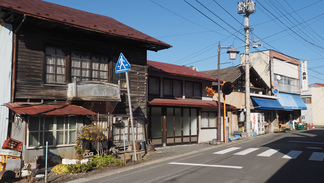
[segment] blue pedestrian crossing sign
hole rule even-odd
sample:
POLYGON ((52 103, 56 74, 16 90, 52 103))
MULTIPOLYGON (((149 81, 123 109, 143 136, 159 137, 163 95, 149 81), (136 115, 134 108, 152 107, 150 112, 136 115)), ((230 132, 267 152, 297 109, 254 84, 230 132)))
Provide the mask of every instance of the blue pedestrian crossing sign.
POLYGON ((131 66, 124 55, 121 52, 120 55, 116 65, 115 70, 116 74, 126 72, 130 70, 131 68, 131 66))

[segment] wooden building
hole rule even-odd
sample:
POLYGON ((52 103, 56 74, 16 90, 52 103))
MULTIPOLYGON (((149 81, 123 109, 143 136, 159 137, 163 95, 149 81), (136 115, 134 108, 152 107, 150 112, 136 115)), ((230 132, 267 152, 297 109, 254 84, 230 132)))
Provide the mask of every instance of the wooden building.
MULTIPOLYGON (((169 145, 208 142, 217 137, 217 128, 221 128, 221 132, 223 137, 223 124, 219 127, 217 124, 217 111, 218 107, 216 101, 213 101, 212 97, 207 96, 206 86, 212 87, 212 81, 217 81, 217 78, 197 71, 187 67, 152 61, 148 61, 149 78, 148 87, 149 98, 148 103, 149 138, 152 143, 156 145, 160 145, 164 146, 169 145)), ((226 109, 231 112, 235 111, 237 108, 231 105, 226 105, 226 109)), ((224 107, 222 103, 221 107, 222 111, 224 107)), ((230 122, 232 118, 231 115, 229 115, 230 122)))
POLYGON ((0 139, 0 146, 8 136, 23 141, 23 156, 25 161, 33 161, 36 156, 43 156, 45 141, 49 141, 49 148, 54 161, 64 158, 74 158, 74 141, 76 137, 76 132, 82 125, 90 120, 101 121, 103 127, 109 129, 109 137, 116 141, 121 140, 117 134, 114 138, 112 131, 126 132, 127 140, 131 140, 129 135, 128 120, 129 116, 127 96, 125 74, 115 74, 115 66, 120 53, 124 53, 131 65, 131 70, 129 74, 132 107, 136 126, 136 140, 142 140, 146 138, 144 129, 147 111, 147 94, 146 90, 147 76, 147 50, 156 51, 169 48, 171 46, 119 22, 112 18, 87 12, 39 0, 0 0, 0 34, 1 38, 0 50, 8 53, 0 58, 5 67, 0 74, 0 83, 3 87, 2 92, 6 97, 1 99, 1 115, 0 123, 3 130, 0 139), (113 124, 118 119, 122 120, 125 125, 121 128, 113 124), (83 112, 70 112, 71 109, 83 112))

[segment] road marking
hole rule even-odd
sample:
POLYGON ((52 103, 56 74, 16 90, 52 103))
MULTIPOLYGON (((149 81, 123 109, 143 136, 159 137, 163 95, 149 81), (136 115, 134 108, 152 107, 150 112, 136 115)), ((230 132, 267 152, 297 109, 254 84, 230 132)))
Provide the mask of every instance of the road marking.
POLYGON ((249 148, 247 149, 246 149, 237 153, 233 154, 236 155, 245 155, 250 153, 259 149, 260 148, 249 148))
POLYGON ((223 154, 236 150, 242 148, 240 147, 233 147, 219 151, 212 153, 215 154, 223 154))
POLYGON ((278 152, 280 149, 270 149, 266 151, 257 155, 258 156, 265 157, 269 157, 278 152))
POLYGON ((305 141, 290 141, 288 142, 299 143, 304 143, 313 144, 317 144, 324 145, 324 142, 319 142, 305 141))
POLYGON ((301 151, 292 150, 287 154, 285 155, 281 158, 290 159, 295 159, 303 152, 301 151))
POLYGON ((309 160, 314 161, 323 161, 324 157, 324 153, 320 152, 313 152, 310 158, 309 159, 309 160))
POLYGON ((188 163, 172 162, 171 162, 167 164, 176 165, 192 166, 210 167, 219 168, 226 168, 237 169, 241 169, 244 167, 240 166, 236 166, 222 165, 218 165, 204 164, 188 163))

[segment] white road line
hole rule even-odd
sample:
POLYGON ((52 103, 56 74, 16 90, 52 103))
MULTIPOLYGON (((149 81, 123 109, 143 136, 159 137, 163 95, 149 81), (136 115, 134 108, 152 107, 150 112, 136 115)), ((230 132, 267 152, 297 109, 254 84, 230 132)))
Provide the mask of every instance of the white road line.
POLYGON ((247 149, 246 149, 237 153, 233 154, 236 155, 245 155, 250 153, 259 149, 260 148, 249 148, 247 149))
POLYGON ((265 157, 269 157, 278 152, 280 149, 270 149, 266 151, 257 155, 258 156, 265 157))
POLYGON ((314 161, 323 161, 324 157, 324 153, 320 152, 313 152, 310 158, 309 159, 309 160, 314 161))
POLYGON ((219 151, 212 153, 215 154, 223 154, 236 150, 242 148, 240 147, 233 147, 219 151))
POLYGON ((219 168, 226 168, 237 169, 241 169, 244 167, 240 166, 236 166, 222 165, 218 165, 204 164, 188 163, 172 162, 171 162, 167 164, 176 165, 192 166, 210 167, 219 168))
POLYGON ((285 155, 281 158, 290 159, 296 159, 302 152, 303 151, 290 150, 292 151, 288 152, 289 153, 285 155))

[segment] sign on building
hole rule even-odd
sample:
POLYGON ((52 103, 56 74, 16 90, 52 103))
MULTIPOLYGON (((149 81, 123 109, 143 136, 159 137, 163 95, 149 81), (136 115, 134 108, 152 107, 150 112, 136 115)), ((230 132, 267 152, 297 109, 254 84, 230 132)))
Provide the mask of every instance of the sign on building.
POLYGON ((309 90, 308 85, 308 72, 307 65, 307 61, 301 61, 301 68, 302 76, 301 74, 302 80, 302 91, 307 91, 309 90))

